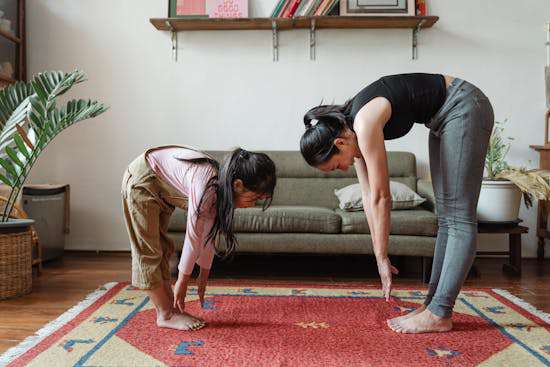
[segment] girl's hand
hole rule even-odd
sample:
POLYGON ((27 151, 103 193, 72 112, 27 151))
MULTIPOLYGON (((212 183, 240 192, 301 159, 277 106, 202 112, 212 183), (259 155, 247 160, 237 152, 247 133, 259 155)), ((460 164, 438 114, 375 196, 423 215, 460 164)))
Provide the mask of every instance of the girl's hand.
POLYGON ((173 308, 183 313, 185 308, 185 299, 187 291, 188 284, 190 279, 190 275, 179 275, 174 287, 174 301, 173 308))
POLYGON ((391 294, 392 282, 392 274, 398 274, 398 269, 393 266, 390 261, 388 257, 377 260, 378 269, 381 280, 383 293, 386 300, 388 302, 391 294))
POLYGON ((198 290, 197 290, 200 302, 202 308, 204 308, 204 299, 206 288, 207 283, 209 275, 210 269, 206 269, 201 267, 200 270, 199 277, 198 275, 197 282, 198 290))

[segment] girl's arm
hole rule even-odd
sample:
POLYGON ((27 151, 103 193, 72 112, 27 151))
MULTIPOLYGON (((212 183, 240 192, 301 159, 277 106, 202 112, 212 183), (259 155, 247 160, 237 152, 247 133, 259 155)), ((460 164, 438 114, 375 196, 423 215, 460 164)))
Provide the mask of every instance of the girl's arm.
POLYGON ((362 107, 355 117, 354 126, 363 163, 358 159, 359 170, 358 175, 364 195, 363 201, 371 234, 374 252, 376 257, 385 297, 389 299, 392 283, 391 274, 398 272, 390 263, 387 252, 390 227, 391 195, 389 185, 389 178, 383 130, 385 124, 391 116, 391 105, 387 99, 378 97, 372 100, 362 107))
POLYGON ((213 239, 205 243, 214 222, 215 216, 215 207, 212 205, 215 197, 215 193, 207 193, 199 215, 197 215, 197 208, 204 191, 204 183, 191 190, 190 191, 186 229, 186 233, 181 256, 178 267, 179 273, 175 288, 174 307, 180 309, 183 313, 187 286, 195 264, 200 265, 200 273, 197 279, 198 295, 202 306, 204 303, 204 295, 206 290, 206 286, 213 259, 215 253, 213 239))

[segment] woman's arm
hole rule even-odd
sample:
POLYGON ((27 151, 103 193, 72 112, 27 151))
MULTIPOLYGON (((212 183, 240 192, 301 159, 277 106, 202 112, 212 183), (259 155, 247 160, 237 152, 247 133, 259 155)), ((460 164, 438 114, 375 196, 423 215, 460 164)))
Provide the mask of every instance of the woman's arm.
POLYGON ((358 173, 363 193, 367 193, 367 202, 365 208, 373 241, 374 252, 377 258, 387 257, 387 247, 390 225, 391 196, 389 185, 389 178, 386 151, 384 142, 383 127, 391 115, 391 106, 385 98, 375 98, 364 106, 356 115, 354 126, 360 151, 362 156, 363 164, 358 173))
MULTIPOLYGON (((373 219, 371 213, 369 209, 370 203, 370 191, 368 179, 368 174, 365 162, 362 158, 355 158, 355 164, 354 164, 360 185, 362 193, 362 202, 365 214, 367 218, 368 225, 370 230, 371 238, 374 244, 374 241, 375 236, 374 229, 375 231, 373 219)), ((373 244, 373 249, 375 248, 373 244)))
POLYGON ((389 178, 383 130, 385 124, 391 116, 391 104, 384 98, 375 98, 364 106, 355 117, 354 128, 362 158, 356 160, 356 165, 359 169, 358 174, 362 189, 364 207, 369 225, 375 255, 385 297, 388 301, 391 292, 392 280, 392 273, 397 274, 397 269, 392 266, 388 257, 388 244, 391 221, 390 217, 391 205, 391 195, 389 185, 389 178))

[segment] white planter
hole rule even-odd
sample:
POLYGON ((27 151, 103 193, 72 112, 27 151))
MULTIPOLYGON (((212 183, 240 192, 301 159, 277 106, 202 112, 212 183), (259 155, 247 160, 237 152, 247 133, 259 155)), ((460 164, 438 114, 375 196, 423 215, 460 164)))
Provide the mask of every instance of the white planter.
POLYGON ((513 221, 518 219, 521 197, 521 192, 510 180, 483 180, 477 210, 478 220, 486 222, 500 222, 513 221))

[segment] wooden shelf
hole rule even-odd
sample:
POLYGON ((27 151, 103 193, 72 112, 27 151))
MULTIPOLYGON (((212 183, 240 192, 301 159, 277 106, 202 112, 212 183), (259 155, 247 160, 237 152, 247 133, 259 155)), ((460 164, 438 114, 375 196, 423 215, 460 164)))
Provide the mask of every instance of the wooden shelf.
POLYGON ((417 40, 419 31, 424 28, 431 28, 440 18, 436 16, 316 16, 314 17, 282 18, 202 18, 196 19, 174 18, 151 18, 150 21, 156 29, 163 31, 170 31, 172 35, 172 57, 177 62, 178 46, 178 39, 177 35, 179 31, 224 30, 272 30, 272 37, 273 61, 278 61, 279 39, 278 32, 282 30, 303 29, 309 29, 310 60, 315 60, 316 37, 315 32, 319 29, 363 29, 367 28, 388 29, 412 29, 412 60, 417 59, 417 40))
POLYGON ((16 43, 16 44, 20 44, 21 43, 21 39, 13 35, 12 33, 1 30, 0 31, 0 36, 9 40, 16 43))
POLYGON ((550 150, 550 145, 530 145, 530 149, 531 148, 535 150, 550 150))
POLYGON ((207 30, 272 30, 274 21, 278 30, 299 29, 310 28, 314 19, 316 29, 337 29, 372 28, 402 28, 415 29, 419 24, 423 28, 430 28, 438 21, 439 17, 435 16, 320 16, 318 17, 280 18, 221 18, 199 19, 165 18, 151 18, 150 21, 158 30, 167 31, 175 30, 180 31, 207 30))
POLYGON ((17 82, 18 81, 12 78, 7 77, 0 74, 0 81, 10 83, 12 84, 17 82))

